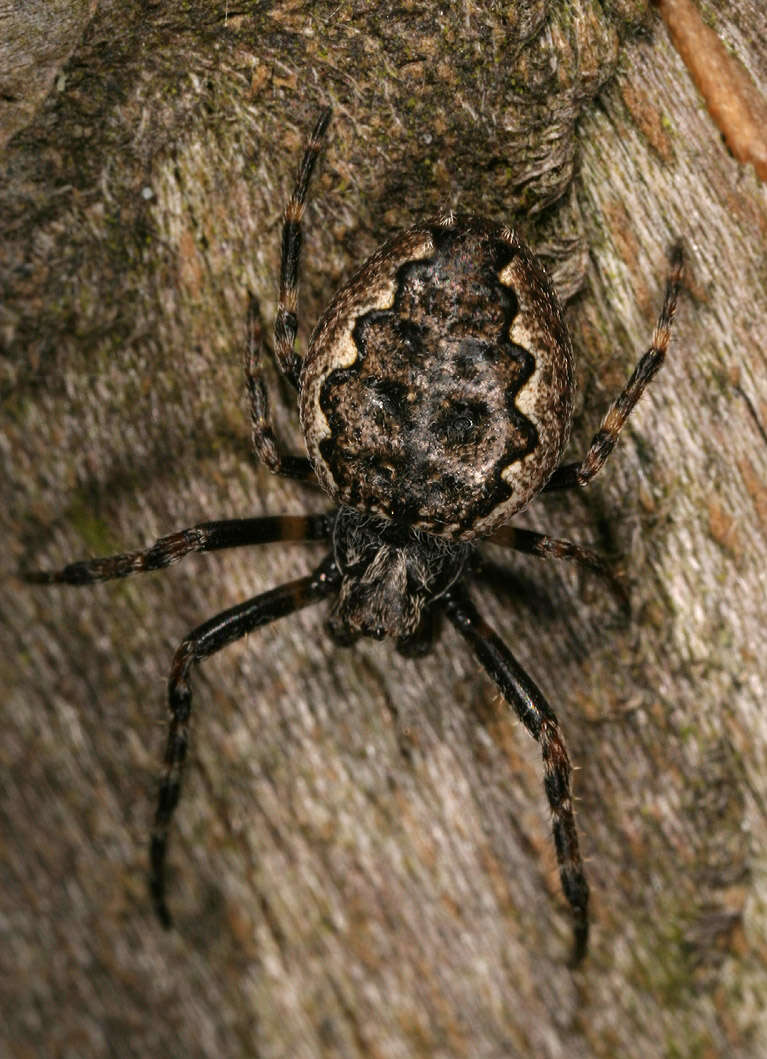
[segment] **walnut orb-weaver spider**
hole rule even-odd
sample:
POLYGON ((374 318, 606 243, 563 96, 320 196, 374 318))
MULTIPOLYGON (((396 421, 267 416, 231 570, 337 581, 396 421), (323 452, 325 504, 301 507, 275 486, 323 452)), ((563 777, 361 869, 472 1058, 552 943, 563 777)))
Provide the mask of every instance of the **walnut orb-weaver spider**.
POLYGON ((588 945, 588 895, 571 800, 571 767, 555 715, 540 690, 472 604, 464 580, 479 567, 478 543, 484 538, 526 553, 575 561, 610 579, 605 561, 583 546, 507 525, 539 492, 586 485, 602 467, 644 388, 662 364, 668 346, 682 270, 682 249, 675 246, 663 306, 651 344, 607 414, 582 461, 559 464, 570 432, 574 388, 572 350, 557 294, 532 253, 511 229, 479 217, 445 214, 413 226, 382 245, 334 297, 313 331, 304 359, 295 352, 297 292, 302 216, 309 182, 332 111, 324 110, 312 131, 284 217, 279 295, 274 331, 274 355, 280 369, 296 389, 308 458, 287 453, 274 433, 262 370, 262 340, 255 301, 251 297, 245 367, 254 447, 270 471, 302 480, 314 476, 337 505, 327 514, 247 518, 203 523, 162 538, 148 549, 72 563, 57 571, 26 571, 28 582, 84 585, 166 567, 190 553, 289 540, 330 541, 330 553, 313 573, 234 606, 192 630, 175 652, 168 684, 170 724, 150 849, 150 890, 156 914, 167 928, 172 922, 166 901, 165 868, 169 828, 179 797, 188 741, 192 666, 260 626, 326 598, 333 598, 327 629, 334 642, 346 646, 362 636, 394 638, 401 654, 419 657, 432 647, 437 613, 445 613, 540 747, 562 887, 574 918, 573 964, 582 960, 588 945))

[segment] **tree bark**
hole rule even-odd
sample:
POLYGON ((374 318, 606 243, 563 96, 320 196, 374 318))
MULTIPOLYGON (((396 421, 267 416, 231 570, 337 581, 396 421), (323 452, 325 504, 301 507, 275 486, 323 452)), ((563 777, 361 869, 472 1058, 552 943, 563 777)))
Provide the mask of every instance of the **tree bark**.
MULTIPOLYGON (((765 800, 767 781, 764 626, 767 508, 766 288, 767 193, 752 169, 731 157, 656 12, 640 0, 405 5, 197 2, 63 4, 61 19, 45 34, 16 8, 1 9, 21 69, 38 70, 34 49, 45 49, 49 90, 8 91, 2 210, 2 518, 3 846, 0 1051, 8 1055, 650 1057, 765 1054, 765 800), (14 572, 134 548, 201 520, 328 509, 322 492, 271 477, 251 456, 241 367, 248 288, 270 326, 275 311, 281 218, 304 142, 322 105, 335 112, 306 212, 300 305, 301 350, 322 307, 351 271, 391 232, 447 207, 513 223, 539 252, 567 301, 580 389, 569 459, 579 457, 650 339, 663 296, 669 244, 681 235, 689 262, 668 360, 639 405, 605 469, 587 491, 539 497, 518 523, 617 555, 632 597, 629 621, 601 585, 564 565, 493 551, 513 573, 514 593, 477 585, 472 595, 555 706, 575 765, 578 820, 592 893, 592 951, 577 972, 567 968, 570 927, 549 832, 539 751, 448 626, 426 660, 408 661, 383 642, 337 651, 323 632, 323 605, 264 629, 200 666, 194 674, 193 742, 170 846, 172 933, 155 923, 146 891, 147 849, 166 723, 164 687, 174 647, 212 613, 316 567, 323 547, 290 545, 191 557, 169 570, 92 588, 28 586, 14 572)), ((767 91, 767 13, 755 0, 708 3, 708 21, 763 94, 767 91)), ((272 377, 278 426, 300 447, 293 396, 272 377)))

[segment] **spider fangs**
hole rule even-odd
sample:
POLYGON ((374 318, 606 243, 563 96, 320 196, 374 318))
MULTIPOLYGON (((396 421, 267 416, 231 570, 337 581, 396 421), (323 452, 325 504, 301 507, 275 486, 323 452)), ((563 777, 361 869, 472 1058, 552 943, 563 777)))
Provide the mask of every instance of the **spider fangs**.
POLYGON ((313 574, 261 594, 222 613, 193 630, 175 651, 169 681, 170 726, 150 848, 150 888, 156 914, 166 927, 171 923, 165 892, 165 865, 169 826, 178 800, 188 741, 192 666, 258 627, 325 598, 332 600, 327 629, 335 642, 348 645, 361 636, 394 637, 400 652, 416 657, 430 649, 436 614, 445 613, 540 747, 562 887, 574 917, 574 965, 587 953, 588 889, 580 855, 571 797, 571 768, 556 718, 539 688, 476 610, 465 586, 477 563, 482 538, 531 554, 575 561, 610 579, 604 560, 582 546, 508 525, 508 520, 541 492, 585 486, 603 466, 635 404, 665 358, 682 272, 682 248, 674 246, 663 306, 652 340, 580 462, 560 464, 569 433, 574 386, 571 343, 553 286, 527 246, 507 227, 478 217, 447 214, 417 224, 382 245, 334 297, 315 328, 303 359, 295 352, 297 291, 302 217, 309 180, 331 115, 328 108, 315 123, 284 218, 279 296, 274 332, 274 357, 296 390, 308 457, 287 454, 274 432, 262 372, 263 344, 255 301, 251 297, 245 367, 255 451, 273 473, 299 478, 315 477, 337 506, 327 514, 251 518, 203 523, 163 538, 147 549, 25 574, 27 581, 83 585, 165 567, 188 554, 283 540, 329 541, 330 553, 313 574))

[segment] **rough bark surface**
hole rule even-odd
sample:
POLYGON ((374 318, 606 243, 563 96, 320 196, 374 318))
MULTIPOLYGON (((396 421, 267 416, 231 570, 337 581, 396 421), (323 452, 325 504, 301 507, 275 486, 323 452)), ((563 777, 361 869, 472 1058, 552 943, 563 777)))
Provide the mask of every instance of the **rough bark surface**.
MULTIPOLYGON (((767 678, 763 645, 767 516, 767 193, 752 171, 730 157, 656 14, 639 0, 401 5, 166 0, 135 4, 59 2, 61 35, 33 33, 29 8, 0 5, 18 69, 38 70, 35 48, 46 47, 49 92, 13 88, 0 198, 3 582, 0 673, 3 682, 0 1051, 11 1056, 574 1057, 756 1056, 765 1054, 767 678), (300 313, 302 339, 341 280, 391 231, 448 205, 515 223, 544 257, 568 303, 581 387, 571 455, 579 455, 650 338, 662 296, 668 244, 684 235, 690 264, 670 354, 600 478, 585 492, 540 498, 520 522, 620 555, 633 602, 630 622, 594 581, 552 563, 497 553, 520 581, 513 595, 478 588, 475 598, 556 706, 575 764, 580 827, 593 895, 592 953, 576 973, 565 965, 571 930, 551 847, 538 751, 448 627, 427 660, 408 662, 384 642, 337 652, 323 634, 321 607, 262 630, 196 672, 191 760, 171 845, 171 896, 178 929, 164 934, 152 917, 146 893, 146 851, 164 735, 164 684, 172 651, 187 630, 221 608, 310 569, 322 551, 295 545, 189 558, 172 570, 89 589, 29 587, 13 579, 15 569, 124 550, 201 519, 324 509, 322 493, 272 478, 251 458, 240 362, 248 287, 272 322, 283 207, 310 123, 327 101, 336 113, 308 207, 300 313)), ((767 13, 759 0, 707 3, 708 22, 767 92, 767 13)), ((277 418, 298 444, 290 393, 276 390, 277 418)))

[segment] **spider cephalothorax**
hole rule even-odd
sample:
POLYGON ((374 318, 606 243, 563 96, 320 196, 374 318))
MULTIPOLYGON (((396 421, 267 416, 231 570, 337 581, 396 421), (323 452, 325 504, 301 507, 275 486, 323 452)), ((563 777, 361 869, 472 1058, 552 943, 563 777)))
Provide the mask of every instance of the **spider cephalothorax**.
POLYGON ((390 520, 362 514, 348 507, 341 507, 335 517, 333 539, 335 561, 341 576, 337 597, 332 607, 328 626, 333 639, 342 644, 349 644, 362 635, 380 639, 393 636, 406 652, 413 643, 422 640, 428 630, 430 609, 459 578, 470 552, 470 546, 441 538, 390 520))
POLYGON ((419 655, 430 647, 437 613, 448 616, 540 747, 562 887, 574 913, 574 963, 585 955, 588 935, 588 894, 572 809, 569 760, 555 716, 542 693, 471 603, 465 581, 479 564, 478 543, 484 538, 527 553, 576 561, 609 578, 609 570, 599 557, 579 545, 508 525, 508 519, 542 491, 587 485, 607 459, 629 414, 665 357, 681 277, 682 249, 675 247, 662 310, 650 347, 607 414, 582 462, 560 465, 572 416, 573 374, 571 345, 554 288, 528 248, 510 229, 485 219, 447 214, 416 225, 385 243, 334 297, 313 332, 304 361, 295 352, 298 271, 304 201, 330 111, 325 110, 315 126, 285 215, 274 352, 279 368, 296 388, 308 458, 284 453, 272 427, 262 369, 263 344, 255 300, 250 303, 246 369, 255 450, 271 471, 301 479, 314 475, 337 506, 327 515, 271 516, 204 523, 163 538, 147 549, 26 574, 27 581, 85 584, 167 566, 190 553, 283 540, 326 540, 330 553, 313 574, 261 594, 214 617, 191 632, 175 652, 169 682, 170 727, 150 849, 150 884, 155 910, 165 926, 171 923, 165 895, 165 864, 169 825, 178 800, 188 740, 192 666, 259 626, 325 598, 331 600, 327 628, 336 643, 348 645, 361 636, 392 637, 403 654, 419 655))

